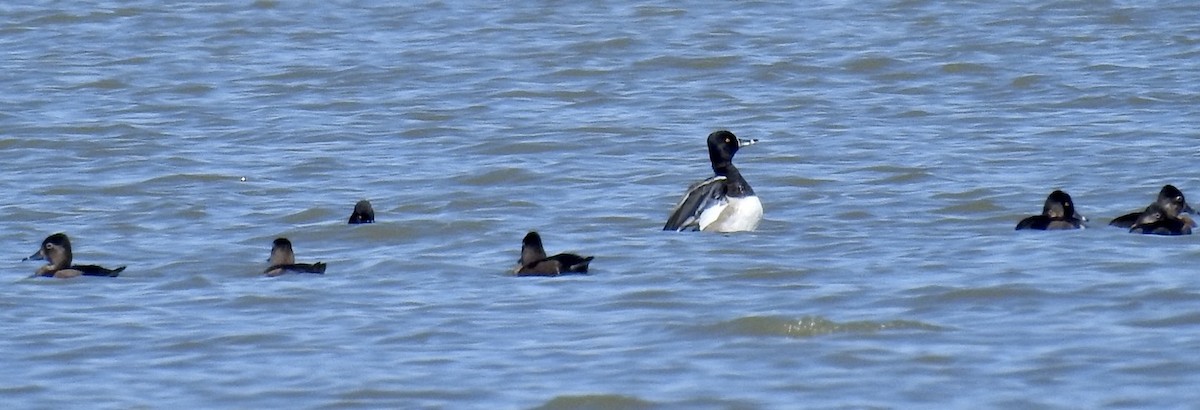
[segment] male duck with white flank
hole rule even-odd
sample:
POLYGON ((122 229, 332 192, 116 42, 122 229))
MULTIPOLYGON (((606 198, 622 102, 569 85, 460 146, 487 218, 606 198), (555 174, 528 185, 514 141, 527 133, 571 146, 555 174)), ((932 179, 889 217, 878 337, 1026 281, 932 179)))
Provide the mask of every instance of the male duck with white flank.
POLYGON ((721 130, 712 133, 707 137, 707 142, 711 165, 715 175, 703 181, 692 185, 673 209, 663 229, 669 231, 698 230, 702 231, 723 232, 752 231, 756 229, 763 216, 763 210, 760 200, 732 162, 733 157, 740 148, 757 143, 756 139, 741 140, 730 131, 721 130))

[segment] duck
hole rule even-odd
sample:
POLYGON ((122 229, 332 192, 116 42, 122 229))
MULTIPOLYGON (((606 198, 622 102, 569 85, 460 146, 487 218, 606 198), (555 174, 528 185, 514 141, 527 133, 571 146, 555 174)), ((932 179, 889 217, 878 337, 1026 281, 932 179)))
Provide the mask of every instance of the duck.
POLYGON ((1062 190, 1055 190, 1045 200, 1042 213, 1025 218, 1018 223, 1015 230, 1033 229, 1038 230, 1058 230, 1081 229, 1085 228, 1084 223, 1087 219, 1077 213, 1072 198, 1062 190))
POLYGON ((127 267, 123 266, 114 269, 110 269, 95 265, 72 265, 73 257, 72 247, 68 236, 64 233, 55 233, 45 238, 38 251, 23 260, 47 260, 47 264, 42 266, 35 272, 34 276, 62 278, 70 278, 82 276, 116 277, 127 267))
POLYGON ((1129 229, 1130 233, 1150 234, 1161 235, 1189 235, 1192 233, 1191 228, 1195 222, 1187 215, 1181 215, 1171 216, 1167 208, 1162 206, 1157 202, 1149 205, 1139 216, 1129 229))
POLYGON ((521 256, 512 272, 518 276, 556 276, 575 273, 587 274, 590 262, 594 259, 593 255, 585 257, 569 253, 562 253, 551 256, 546 255, 540 235, 535 231, 531 231, 526 234, 522 242, 521 256))
MULTIPOLYGON (((1169 219, 1177 218, 1183 213, 1193 214, 1194 212, 1186 200, 1185 196, 1179 189, 1169 184, 1162 187, 1154 203, 1158 206, 1158 210, 1164 212, 1164 216, 1169 219)), ((1109 225, 1122 228, 1132 228, 1145 212, 1145 210, 1126 214, 1112 220, 1109 225)), ((1195 222, 1188 218, 1189 227, 1196 227, 1195 222)))
POLYGON ((370 202, 364 199, 357 202, 348 220, 348 224, 354 224, 373 223, 375 218, 374 211, 370 202))
POLYGON ((324 274, 326 269, 326 263, 318 262, 313 264, 301 263, 295 263, 295 259, 291 241, 284 237, 280 237, 274 240, 270 258, 268 260, 270 266, 262 272, 267 276, 272 277, 281 275, 288 272, 299 273, 305 273, 324 274))
POLYGON ((710 160, 714 175, 705 180, 691 185, 677 204, 673 208, 663 228, 664 231, 703 231, 724 233, 755 230, 762 219, 763 211, 761 202, 740 172, 732 162, 734 156, 740 148, 758 143, 758 139, 740 139, 733 133, 727 130, 719 130, 708 135, 707 142, 710 160))

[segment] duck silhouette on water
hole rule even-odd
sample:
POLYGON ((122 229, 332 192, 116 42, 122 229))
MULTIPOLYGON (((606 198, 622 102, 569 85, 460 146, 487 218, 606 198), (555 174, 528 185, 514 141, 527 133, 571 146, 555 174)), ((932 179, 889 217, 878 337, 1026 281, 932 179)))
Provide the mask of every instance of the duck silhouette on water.
POLYGON ((1129 228, 1129 232, 1134 233, 1162 235, 1190 235, 1192 231, 1191 227, 1195 225, 1192 219, 1187 214, 1171 216, 1171 212, 1157 202, 1151 204, 1140 214, 1138 218, 1129 228))
POLYGON ((289 272, 296 273, 303 273, 324 274, 326 269, 326 263, 318 262, 313 264, 301 263, 296 263, 291 241, 286 238, 281 237, 274 240, 270 257, 268 261, 271 265, 263 272, 266 276, 275 277, 289 272))
POLYGON ((730 131, 721 130, 711 133, 707 138, 707 142, 710 160, 714 175, 705 180, 690 186, 680 201, 676 204, 663 228, 664 231, 694 231, 731 232, 755 230, 762 219, 763 213, 761 202, 740 172, 732 162, 734 156, 740 148, 757 143, 756 139, 740 139, 730 131))
POLYGON ((1083 223, 1087 220, 1076 211, 1073 201, 1068 194, 1060 190, 1055 190, 1046 198, 1041 214, 1028 217, 1020 221, 1014 229, 1019 230, 1030 229, 1037 230, 1065 230, 1086 228, 1083 223))
POLYGON ((72 265, 73 259, 72 247, 68 236, 62 232, 51 235, 44 239, 38 251, 23 260, 45 260, 49 262, 37 270, 33 276, 38 276, 62 278, 70 278, 82 276, 116 277, 125 269, 125 265, 114 269, 109 269, 96 265, 72 265))
POLYGON ((1165 221, 1178 220, 1186 222, 1190 228, 1196 226, 1192 219, 1180 217, 1185 213, 1191 214, 1195 213, 1187 202, 1183 193, 1177 188, 1169 184, 1162 187, 1154 203, 1152 203, 1153 211, 1149 207, 1144 210, 1123 215, 1111 221, 1109 225, 1122 228, 1133 228, 1146 212, 1161 212, 1160 217, 1164 223, 1174 223, 1165 221))
POLYGON ((595 258, 591 256, 585 257, 574 254, 562 253, 547 257, 539 234, 532 230, 524 237, 521 254, 518 264, 513 271, 517 276, 557 276, 567 274, 587 274, 590 262, 595 258))
POLYGON ((371 203, 367 200, 361 200, 356 203, 347 223, 350 224, 356 224, 373 223, 375 219, 375 214, 371 203))

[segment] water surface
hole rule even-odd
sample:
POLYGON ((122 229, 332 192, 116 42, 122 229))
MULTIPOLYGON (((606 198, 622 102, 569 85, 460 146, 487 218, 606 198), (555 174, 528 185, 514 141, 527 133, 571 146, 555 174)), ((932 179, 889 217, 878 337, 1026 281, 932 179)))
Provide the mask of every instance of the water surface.
POLYGON ((1200 255, 1196 238, 1139 236, 1104 226, 1108 219, 1144 207, 1167 182, 1199 196, 1200 180, 1191 175, 1200 111, 1200 12, 1191 2, 968 2, 953 4, 918 1, 640 5, 635 3, 329 2, 309 4, 267 1, 169 4, 99 1, 0 6, 0 148, 5 154, 0 222, 8 257, 0 346, 0 397, 11 408, 986 408, 1187 408, 1197 401, 1200 376, 1200 281, 1192 267, 1200 255), (757 232, 728 235, 661 233, 668 211, 688 185, 710 174, 703 137, 720 128, 763 141, 738 153, 737 164, 763 201, 767 216, 757 232), (119 279, 31 280, 36 263, 20 263, 48 234, 71 234, 78 262, 129 266, 119 279), (596 256, 591 276, 516 278, 507 275, 527 230, 540 230, 550 252, 571 251, 596 256), (1092 223, 1086 231, 1013 232, 1053 189, 1065 189, 1092 223), (328 274, 261 278, 271 240, 290 237, 302 262, 326 261, 328 274), (358 227, 343 224, 355 201, 371 199, 379 222, 358 227))

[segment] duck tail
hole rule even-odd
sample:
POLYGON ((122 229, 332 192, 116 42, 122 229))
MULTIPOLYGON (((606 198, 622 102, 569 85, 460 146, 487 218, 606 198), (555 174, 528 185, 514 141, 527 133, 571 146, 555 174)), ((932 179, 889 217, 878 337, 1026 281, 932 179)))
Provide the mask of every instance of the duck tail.
POLYGON ((589 256, 582 259, 582 260, 567 267, 566 271, 569 272, 587 273, 590 262, 594 259, 594 256, 589 256))

